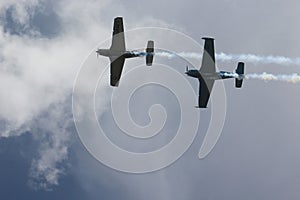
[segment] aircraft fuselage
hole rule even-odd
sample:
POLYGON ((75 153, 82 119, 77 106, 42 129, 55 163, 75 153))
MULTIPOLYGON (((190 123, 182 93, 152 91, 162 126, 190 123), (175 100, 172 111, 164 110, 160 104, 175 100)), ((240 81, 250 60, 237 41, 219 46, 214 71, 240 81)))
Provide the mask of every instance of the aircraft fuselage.
POLYGON ((146 55, 146 53, 145 52, 131 51, 116 51, 109 49, 99 49, 95 52, 97 52, 97 54, 108 57, 115 58, 122 56, 125 58, 141 57, 146 55))
POLYGON ((199 78, 215 80, 226 79, 231 78, 235 78, 240 79, 240 80, 244 78, 243 75, 239 75, 235 73, 223 71, 212 73, 203 73, 198 70, 189 70, 185 73, 189 76, 195 78, 199 78))

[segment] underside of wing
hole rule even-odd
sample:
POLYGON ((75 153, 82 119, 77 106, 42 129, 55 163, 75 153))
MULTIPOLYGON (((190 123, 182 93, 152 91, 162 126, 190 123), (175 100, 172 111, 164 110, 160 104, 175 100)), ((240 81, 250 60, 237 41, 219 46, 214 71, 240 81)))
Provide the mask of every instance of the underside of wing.
POLYGON ((212 79, 203 79, 202 77, 200 78, 199 79, 199 84, 200 82, 199 91, 198 104, 199 108, 207 108, 207 106, 210 96, 214 83, 214 80, 212 79))
POLYGON ((215 56, 214 43, 214 39, 212 38, 201 38, 205 40, 204 46, 204 50, 202 60, 202 64, 200 70, 201 73, 214 73, 216 72, 215 61, 215 56))
POLYGON ((118 17, 114 19, 113 33, 112 44, 110 49, 116 51, 124 51, 126 50, 125 45, 124 29, 123 26, 123 19, 122 17, 118 17))
POLYGON ((113 86, 117 87, 119 85, 119 81, 121 77, 122 71, 124 65, 125 59, 123 56, 121 56, 115 59, 111 59, 110 74, 110 82, 111 86, 113 86))

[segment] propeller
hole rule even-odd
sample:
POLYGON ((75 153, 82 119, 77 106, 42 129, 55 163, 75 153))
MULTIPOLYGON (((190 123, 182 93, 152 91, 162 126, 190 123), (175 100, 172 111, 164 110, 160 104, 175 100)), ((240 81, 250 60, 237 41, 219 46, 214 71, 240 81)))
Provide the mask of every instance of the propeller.
POLYGON ((186 68, 186 72, 188 72, 189 71, 188 66, 187 64, 186 68))

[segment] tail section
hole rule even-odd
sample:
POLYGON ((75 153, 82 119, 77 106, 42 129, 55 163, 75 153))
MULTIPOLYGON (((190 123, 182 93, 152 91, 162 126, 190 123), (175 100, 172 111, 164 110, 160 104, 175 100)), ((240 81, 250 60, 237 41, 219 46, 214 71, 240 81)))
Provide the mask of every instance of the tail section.
POLYGON ((146 53, 147 51, 146 60, 146 64, 147 66, 151 66, 153 61, 154 53, 154 41, 149 40, 147 44, 146 53))
POLYGON ((244 72, 244 64, 243 62, 239 62, 237 68, 235 72, 239 75, 239 78, 235 78, 235 86, 236 88, 240 88, 242 87, 244 72))

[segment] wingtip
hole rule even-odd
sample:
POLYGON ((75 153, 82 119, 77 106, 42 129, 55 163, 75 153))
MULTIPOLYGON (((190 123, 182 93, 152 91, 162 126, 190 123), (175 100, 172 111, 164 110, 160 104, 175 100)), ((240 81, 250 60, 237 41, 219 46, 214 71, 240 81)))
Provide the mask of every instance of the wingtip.
POLYGON ((202 37, 203 40, 214 40, 214 38, 210 37, 202 37))
POLYGON ((208 107, 206 106, 196 106, 194 107, 200 109, 201 108, 206 109, 208 107))
POLYGON ((123 20, 123 17, 119 16, 117 17, 115 17, 114 20, 123 20))

